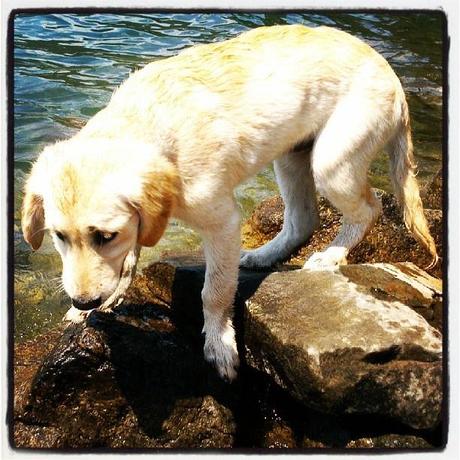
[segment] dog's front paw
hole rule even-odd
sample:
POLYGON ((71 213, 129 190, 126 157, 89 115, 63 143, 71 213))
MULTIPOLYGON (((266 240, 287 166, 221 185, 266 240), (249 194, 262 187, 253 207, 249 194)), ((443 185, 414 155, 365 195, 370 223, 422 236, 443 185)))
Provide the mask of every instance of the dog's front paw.
POLYGON ((322 252, 317 252, 313 253, 302 268, 310 270, 331 270, 335 269, 338 265, 344 265, 347 263, 346 258, 346 253, 343 248, 333 247, 334 248, 329 248, 322 252))
POLYGON ((68 322, 76 324, 84 322, 87 318, 89 314, 92 311, 85 311, 79 310, 76 308, 72 306, 67 312, 64 316, 62 320, 66 322, 68 322))
POLYGON ((237 369, 239 365, 239 360, 235 337, 235 331, 229 318, 224 325, 220 326, 203 327, 203 331, 205 335, 204 356, 206 360, 215 366, 221 378, 228 381, 234 380, 237 375, 237 369))

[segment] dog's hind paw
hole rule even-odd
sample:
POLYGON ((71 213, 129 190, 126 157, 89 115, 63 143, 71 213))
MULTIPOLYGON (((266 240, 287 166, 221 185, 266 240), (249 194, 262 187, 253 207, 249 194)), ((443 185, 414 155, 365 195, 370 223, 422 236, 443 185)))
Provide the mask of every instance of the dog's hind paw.
POLYGON ((242 250, 240 254, 240 260, 239 265, 241 268, 252 269, 266 269, 270 268, 275 261, 267 257, 263 257, 255 250, 242 250))
POLYGON ((76 308, 72 306, 67 312, 62 319, 64 322, 68 322, 76 324, 84 322, 87 318, 90 312, 91 311, 85 311, 79 310, 76 308))
POLYGON ((331 247, 322 252, 317 252, 313 253, 303 266, 304 269, 313 270, 332 270, 341 265, 347 264, 346 257, 346 249, 339 247, 331 247))
POLYGON ((237 369, 239 365, 239 360, 235 337, 235 333, 230 319, 225 325, 217 330, 213 328, 204 331, 205 333, 204 358, 216 368, 221 378, 229 382, 234 380, 237 376, 237 369))

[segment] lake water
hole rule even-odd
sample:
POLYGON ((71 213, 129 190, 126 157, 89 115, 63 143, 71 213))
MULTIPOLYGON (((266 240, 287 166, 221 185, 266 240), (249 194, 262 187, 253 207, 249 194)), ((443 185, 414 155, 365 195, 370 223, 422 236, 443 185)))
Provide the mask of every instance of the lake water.
MULTIPOLYGON (((347 31, 363 39, 385 56, 400 78, 407 93, 411 112, 415 151, 419 167, 419 180, 423 183, 440 168, 442 144, 442 15, 432 13, 376 14, 324 13, 318 14, 232 13, 210 14, 147 14, 18 14, 14 21, 14 163, 15 209, 14 220, 15 338, 20 341, 46 329, 58 322, 69 307, 69 299, 57 288, 61 265, 48 236, 38 252, 32 253, 23 240, 20 228, 20 210, 24 179, 34 160, 46 144, 70 137, 93 115, 107 104, 113 91, 133 70, 141 68, 148 62, 174 55, 192 44, 224 40, 251 28, 265 25, 301 23, 309 26, 328 25, 347 31)), ((177 222, 172 222, 158 246, 142 253, 141 266, 156 259, 164 250, 193 250, 200 244, 200 239, 194 232, 177 222)), ((277 191, 272 169, 268 168, 253 179, 239 187, 236 193, 244 217, 248 216, 257 203, 277 191)), ((387 158, 381 157, 373 164, 370 174, 372 185, 388 189, 387 158)))

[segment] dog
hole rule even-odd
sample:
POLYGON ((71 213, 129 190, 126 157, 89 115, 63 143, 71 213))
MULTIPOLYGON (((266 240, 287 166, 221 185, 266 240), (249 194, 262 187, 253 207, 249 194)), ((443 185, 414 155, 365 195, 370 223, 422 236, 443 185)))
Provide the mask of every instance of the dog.
POLYGON ((22 218, 23 236, 35 251, 41 244, 45 230, 49 230, 63 262, 63 286, 73 302, 66 319, 81 320, 85 313, 96 308, 107 312, 118 303, 133 277, 140 247, 156 245, 171 217, 183 220, 202 234, 207 269, 202 294, 205 338, 204 357, 215 365, 221 377, 234 380, 239 362, 232 322, 232 307, 237 286, 239 266, 250 268, 268 267, 286 258, 309 238, 319 224, 316 191, 326 197, 343 215, 343 224, 336 238, 325 251, 313 254, 305 263, 305 269, 327 269, 345 263, 348 252, 360 242, 381 212, 381 203, 367 183, 369 163, 384 148, 390 156, 392 181, 408 229, 430 253, 435 264, 439 259, 423 213, 415 172, 408 107, 401 83, 385 59, 367 44, 344 32, 328 27, 307 28, 301 25, 259 27, 226 41, 190 47, 173 57, 157 61, 134 73, 115 91, 107 107, 98 112, 75 136, 45 148, 33 166, 25 187, 22 218), (283 229, 272 241, 254 251, 240 251, 240 216, 232 190, 272 161, 285 207, 283 229))

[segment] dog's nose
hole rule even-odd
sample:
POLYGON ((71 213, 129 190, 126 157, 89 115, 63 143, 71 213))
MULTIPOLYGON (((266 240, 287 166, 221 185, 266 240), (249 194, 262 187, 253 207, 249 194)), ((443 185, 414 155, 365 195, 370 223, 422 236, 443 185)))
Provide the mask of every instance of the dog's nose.
POLYGON ((70 299, 72 300, 72 305, 76 308, 80 310, 84 310, 84 311, 93 309, 99 307, 101 304, 101 297, 99 297, 99 298, 88 301, 84 301, 84 302, 78 300, 74 298, 70 299))

